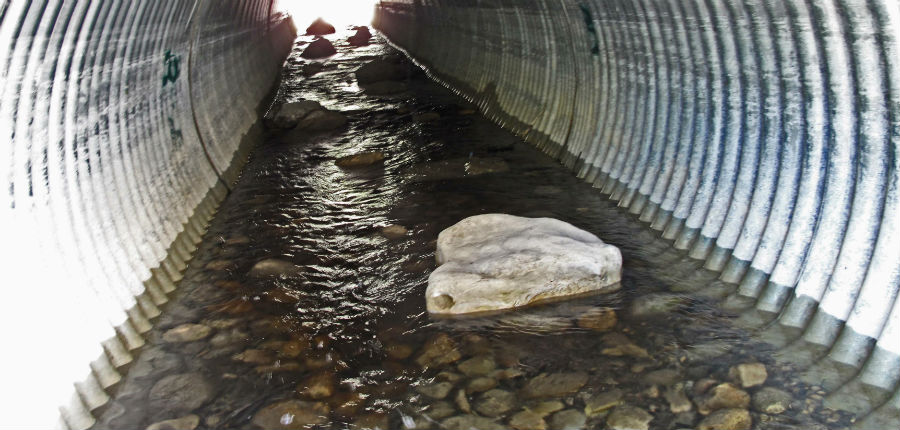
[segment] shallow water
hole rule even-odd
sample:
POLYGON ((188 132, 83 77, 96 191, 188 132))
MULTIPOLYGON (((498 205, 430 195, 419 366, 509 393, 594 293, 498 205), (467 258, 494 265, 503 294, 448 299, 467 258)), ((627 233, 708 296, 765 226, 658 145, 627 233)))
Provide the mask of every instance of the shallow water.
MULTIPOLYGON (((374 97, 362 93, 351 74, 355 67, 394 51, 380 42, 358 50, 338 45, 339 54, 324 61, 325 70, 309 78, 300 77, 300 51, 310 38, 301 37, 286 67, 278 101, 315 100, 350 117, 348 127, 328 133, 274 132, 254 152, 240 179, 220 209, 177 294, 169 304, 96 428, 143 428, 154 422, 196 414, 199 428, 255 428, 268 405, 292 399, 323 403, 314 410, 323 417, 317 428, 453 428, 459 421, 445 421, 449 416, 486 415, 503 428, 524 408, 538 410, 537 402, 559 400, 563 409, 582 412, 601 393, 619 393, 614 404, 636 406, 652 416, 650 428, 696 427, 706 416, 696 411, 706 386, 731 380, 729 369, 739 363, 763 363, 768 373, 764 386, 786 390, 794 399, 783 414, 766 414, 749 407, 754 428, 846 428, 854 417, 822 408, 821 389, 800 383, 790 366, 774 363, 774 348, 753 340, 747 332, 732 326, 733 317, 714 305, 732 289, 682 255, 558 163, 474 113, 468 103, 419 74, 406 82, 411 90, 394 96, 374 97), (425 313, 424 290, 433 265, 437 233, 467 216, 493 212, 558 218, 594 233, 622 250, 624 261, 622 288, 616 293, 547 304, 501 314, 461 318, 434 318, 425 313), (576 375, 585 382, 574 389, 558 383, 558 394, 529 399, 527 387, 542 373, 576 375), (367 151, 383 151, 385 163, 345 170, 334 164, 335 158, 367 151), (258 261, 275 258, 283 265, 278 276, 253 276, 251 270, 258 261), (687 412, 674 413, 666 394, 679 389, 694 401, 687 412), (491 357, 483 370, 464 377, 457 365, 473 357, 491 357), (617 322, 610 328, 590 327, 588 315, 611 315, 602 309, 614 309, 617 322), (199 383, 167 393, 163 379, 170 375, 199 383), (657 312, 641 312, 640 305, 649 296, 667 305, 657 312), (444 381, 453 386, 445 397, 421 387, 444 381), (437 349, 444 364, 427 363, 420 357, 432 347, 437 349), (498 400, 480 391, 492 385, 512 395, 498 400), (388 225, 401 225, 409 231, 400 238, 381 231, 388 225), (178 330, 197 330, 198 340, 177 339, 178 330), (481 174, 466 164, 501 170, 481 174), (475 412, 463 412, 467 401, 475 412)), ((269 422, 282 428, 302 428, 302 411, 290 411, 269 422)), ((606 428, 612 421, 609 408, 586 418, 585 428, 606 428)), ((550 427, 561 422, 556 411, 529 425, 550 427)), ((762 388, 758 386, 744 389, 751 396, 762 388)))

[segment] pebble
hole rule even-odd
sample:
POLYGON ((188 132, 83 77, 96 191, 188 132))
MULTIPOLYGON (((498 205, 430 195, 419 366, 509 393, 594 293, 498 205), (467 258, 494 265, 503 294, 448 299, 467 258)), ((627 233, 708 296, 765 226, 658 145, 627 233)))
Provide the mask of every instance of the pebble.
POLYGON ((613 389, 592 396, 585 401, 585 407, 584 411, 587 416, 593 416, 606 411, 621 404, 621 401, 624 393, 619 389, 613 389))
POLYGON ((310 113, 300 120, 296 128, 311 131, 326 131, 336 129, 345 125, 348 121, 346 116, 339 112, 324 110, 317 110, 310 113))
POLYGON ((457 369, 467 376, 471 377, 488 375, 497 367, 493 357, 486 355, 480 355, 482 356, 473 357, 458 364, 457 369))
POLYGON ((466 387, 466 392, 469 394, 477 393, 487 391, 494 388, 498 385, 498 380, 488 377, 479 377, 469 381, 466 387))
POLYGON ((329 400, 330 405, 333 413, 339 417, 349 418, 356 415, 358 411, 364 406, 364 400, 359 392, 352 391, 350 392, 342 392, 334 394, 329 400))
POLYGON ((464 377, 461 375, 453 372, 447 371, 441 371, 435 376, 436 380, 440 380, 455 383, 461 380, 464 377))
POLYGON ((780 414, 786 411, 790 406, 793 400, 792 396, 787 392, 771 387, 765 387, 753 394, 752 399, 753 408, 757 411, 768 414, 780 414))
POLYGON ((339 167, 344 168, 348 168, 368 166, 383 161, 384 159, 384 154, 379 151, 373 151, 369 152, 365 152, 338 158, 334 163, 339 167))
POLYGON ((213 260, 204 266, 206 269, 218 271, 223 271, 228 269, 232 267, 234 263, 229 260, 213 260))
POLYGON ((543 418, 553 413, 564 409, 565 405, 561 402, 557 400, 549 400, 547 401, 542 401, 526 406, 526 410, 527 409, 537 414, 543 418))
POLYGON ((419 386, 415 388, 418 392, 428 397, 439 400, 447 397, 447 396, 453 388, 453 384, 449 382, 440 382, 434 384, 419 386))
POLYGON ((546 423, 540 415, 528 410, 524 410, 515 414, 510 418, 509 423, 510 427, 517 430, 544 430, 548 427, 546 423))
POLYGON ((613 430, 648 430, 650 421, 654 418, 651 414, 640 408, 628 405, 622 405, 615 408, 609 415, 606 422, 608 427, 613 430))
POLYGON ((325 403, 294 400, 286 400, 266 406, 254 415, 251 424, 264 429, 285 430, 301 430, 312 426, 325 424, 329 421, 330 408, 325 403))
POLYGON ((413 349, 410 345, 402 344, 392 344, 385 347, 385 352, 390 359, 397 360, 404 360, 409 357, 413 353, 413 349))
POLYGON ((550 428, 556 430, 579 430, 585 428, 587 418, 584 414, 577 410, 571 409, 567 409, 553 414, 550 420, 550 428))
POLYGON ((274 258, 270 258, 259 261, 253 266, 249 272, 249 276, 254 277, 292 276, 298 275, 303 272, 302 268, 290 262, 274 258))
POLYGON ((408 233, 408 229, 401 225, 393 224, 381 228, 380 232, 382 236, 390 240, 398 239, 404 237, 408 233))
POLYGON ((460 389, 454 399, 457 406, 461 411, 467 413, 471 413, 472 409, 469 401, 464 390, 460 389))
POLYGON ((617 322, 617 316, 615 311, 610 308, 596 308, 580 316, 577 320, 577 327, 598 331, 605 331, 609 330, 615 326, 617 322))
POLYGON ((677 384, 668 388, 664 396, 669 404, 671 412, 674 414, 690 411, 692 408, 692 404, 685 394, 683 384, 677 384))
POLYGON ((614 347, 602 349, 600 354, 612 356, 630 356, 640 358, 649 358, 650 356, 646 350, 632 343, 627 343, 629 344, 619 345, 614 347))
POLYGON ((432 338, 422 347, 421 351, 415 361, 419 366, 430 368, 443 366, 457 361, 462 357, 461 353, 457 350, 456 342, 451 339, 446 333, 440 333, 432 338))
POLYGON ((440 420, 448 417, 452 415, 456 412, 456 408, 450 403, 446 401, 440 401, 430 405, 424 413, 426 416, 434 420, 440 420))
POLYGON ((325 371, 321 371, 311 375, 304 380, 297 386, 297 390, 300 394, 315 400, 325 399, 332 396, 335 391, 337 383, 335 375, 330 372, 325 371))
POLYGON ((513 409, 517 400, 513 393, 499 389, 492 389, 482 394, 478 399, 474 409, 482 415, 492 417, 498 417, 513 409))
POLYGON ((192 414, 178 418, 166 420, 154 423, 148 426, 145 430, 193 430, 198 427, 200 420, 199 416, 192 414))
POLYGON ((473 429, 484 430, 506 430, 505 426, 491 419, 472 415, 461 415, 445 419, 441 423, 441 428, 448 430, 469 430, 473 429))
POLYGON ((722 383, 711 389, 709 393, 695 400, 697 404, 698 412, 704 415, 707 415, 714 411, 721 409, 744 409, 748 407, 750 402, 750 396, 744 391, 729 383, 722 383))
POLYGON ((729 376, 734 380, 740 383, 742 387, 747 388, 762 385, 766 380, 768 376, 766 368, 762 363, 745 363, 732 367, 729 372, 729 376))
POLYGON ((162 337, 163 341, 170 343, 177 343, 198 341, 209 336, 211 332, 211 328, 201 324, 182 324, 165 332, 162 337))
POLYGON ((721 409, 714 412, 702 420, 697 427, 698 430, 749 430, 752 424, 752 420, 748 411, 744 409, 729 408, 727 409, 721 409))
POLYGON ((150 402, 157 408, 171 413, 188 412, 198 408, 211 399, 213 392, 212 388, 207 382, 203 376, 197 373, 181 373, 167 376, 158 381, 151 389, 149 395, 150 402))
POLYGON ((576 392, 585 385, 588 379, 588 374, 581 372, 574 372, 572 373, 557 373, 551 374, 543 373, 528 381, 522 389, 522 393, 523 397, 528 398, 560 397, 576 392))

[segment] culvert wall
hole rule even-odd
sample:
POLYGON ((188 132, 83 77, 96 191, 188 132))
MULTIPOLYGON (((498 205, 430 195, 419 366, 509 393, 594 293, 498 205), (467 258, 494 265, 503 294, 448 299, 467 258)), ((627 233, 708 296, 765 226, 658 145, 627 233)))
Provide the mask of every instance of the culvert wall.
POLYGON ((12 0, 0 2, 0 233, 3 280, 2 319, 2 426, 18 428, 86 428, 108 398, 108 389, 116 385, 161 305, 172 292, 203 230, 247 156, 260 105, 273 87, 296 34, 292 22, 276 12, 272 0, 119 1, 12 0))
POLYGON ((880 407, 900 407, 897 385, 900 378, 900 303, 900 244, 898 204, 900 125, 900 3, 893 0, 687 0, 419 0, 381 2, 374 25, 437 79, 478 105, 482 112, 562 162, 693 259, 737 287, 724 306, 740 314, 739 323, 760 329, 763 336, 782 346, 782 356, 807 368, 806 378, 827 388, 831 404, 863 414, 880 407))

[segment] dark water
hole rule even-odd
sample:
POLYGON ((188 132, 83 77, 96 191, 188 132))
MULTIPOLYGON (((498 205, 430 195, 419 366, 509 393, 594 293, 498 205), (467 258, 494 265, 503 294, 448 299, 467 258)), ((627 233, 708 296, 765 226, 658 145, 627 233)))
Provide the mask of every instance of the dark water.
MULTIPOLYGON (((445 421, 452 416, 482 416, 505 428, 555 428, 568 417, 573 424, 602 393, 610 393, 620 413, 651 418, 650 429, 696 428, 707 416, 696 410, 715 385, 734 380, 728 369, 739 363, 762 363, 769 374, 763 385, 740 389, 753 397, 765 386, 783 390, 792 397, 783 413, 764 413, 745 403, 754 428, 846 428, 853 418, 824 408, 820 389, 799 383, 790 367, 773 362, 773 348, 753 340, 714 304, 731 291, 697 263, 683 258, 646 228, 551 159, 472 112, 473 107, 420 74, 406 81, 410 91, 377 98, 360 92, 351 72, 364 62, 393 52, 383 43, 364 48, 338 47, 339 54, 324 61, 325 70, 309 78, 301 78, 300 44, 288 61, 278 100, 311 99, 349 116, 348 126, 328 133, 275 132, 255 151, 234 191, 224 202, 178 292, 165 311, 97 428, 142 428, 162 420, 195 415, 198 428, 256 428, 267 406, 286 400, 308 401, 274 413, 273 428, 303 428, 305 414, 320 415, 318 428, 455 428, 466 421, 445 421), (558 218, 594 233, 622 250, 624 261, 622 288, 616 293, 544 305, 492 316, 446 319, 429 317, 423 299, 438 232, 468 216, 493 212, 558 218), (350 170, 335 166, 335 158, 366 151, 383 151, 385 163, 350 170), (527 387, 542 374, 567 374, 584 384, 553 383, 546 397, 529 398, 527 387), (253 276, 251 270, 258 261, 275 258, 283 265, 278 276, 253 276), (611 315, 603 309, 614 309, 618 321, 611 328, 591 327, 586 315, 611 315), (476 356, 484 365, 464 376, 458 365, 476 356), (172 339, 173 329, 199 331, 199 340, 172 339), (382 231, 388 225, 402 225, 408 232, 399 238, 382 231), (679 409, 669 403, 678 391, 692 401, 679 409), (430 389, 441 381, 453 386, 442 400, 440 392, 430 389), (514 416, 524 410, 559 409, 571 412, 535 412, 536 416, 514 416), (493 172, 467 171, 465 165, 489 166, 493 172), (429 364, 421 355, 435 349, 435 362, 429 364), (647 311, 648 296, 657 307, 647 311), (639 407, 647 416, 621 405, 639 407)), ((605 428, 615 425, 613 408, 587 415, 583 428, 605 428)))

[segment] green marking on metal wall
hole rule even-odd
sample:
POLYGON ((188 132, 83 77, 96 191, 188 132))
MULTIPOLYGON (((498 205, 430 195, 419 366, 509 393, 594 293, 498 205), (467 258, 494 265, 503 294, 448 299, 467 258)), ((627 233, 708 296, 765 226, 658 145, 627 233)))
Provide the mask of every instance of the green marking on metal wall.
POLYGON ((592 16, 590 10, 587 5, 582 3, 579 6, 582 12, 584 21, 588 32, 592 35, 593 47, 592 45, 591 51, 592 55, 599 55, 599 40, 592 16))
POLYGON ((180 56, 173 54, 170 50, 166 50, 164 54, 164 74, 162 80, 164 86, 170 82, 174 84, 180 74, 180 56))

